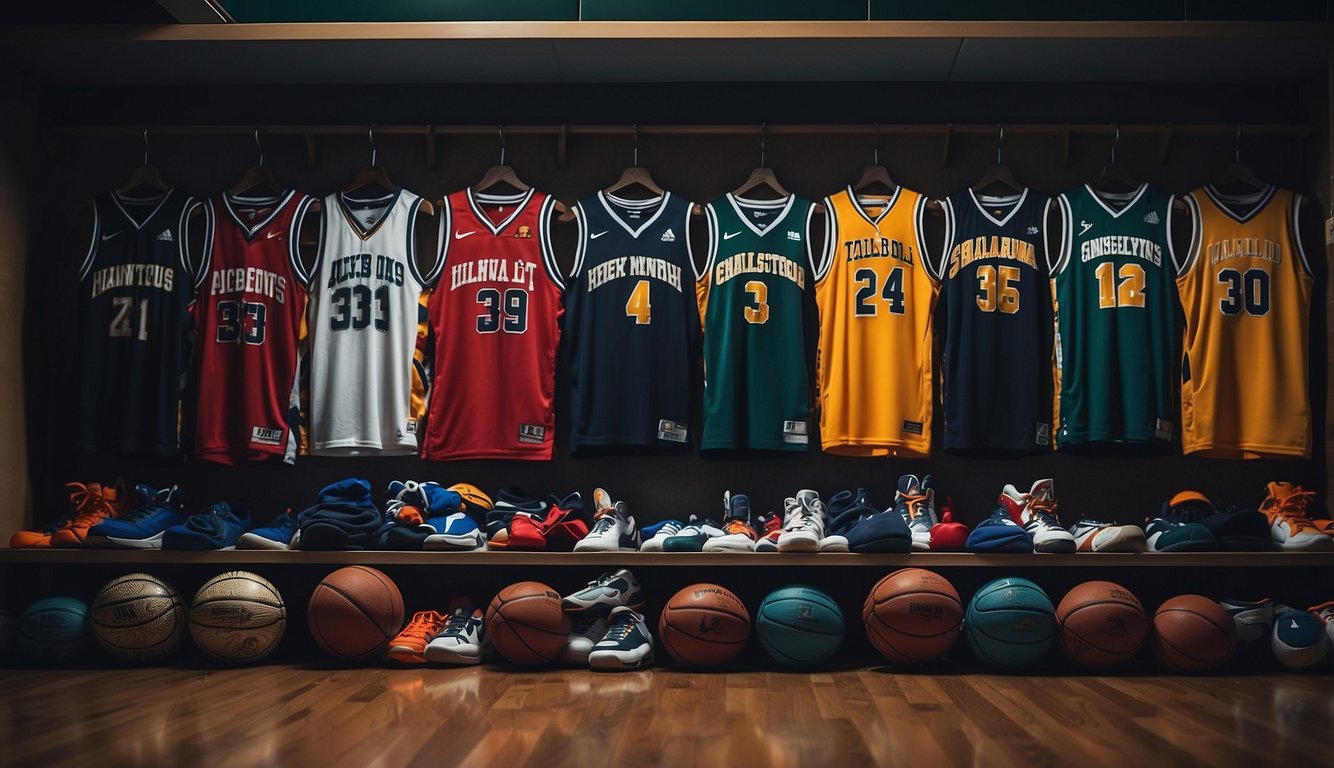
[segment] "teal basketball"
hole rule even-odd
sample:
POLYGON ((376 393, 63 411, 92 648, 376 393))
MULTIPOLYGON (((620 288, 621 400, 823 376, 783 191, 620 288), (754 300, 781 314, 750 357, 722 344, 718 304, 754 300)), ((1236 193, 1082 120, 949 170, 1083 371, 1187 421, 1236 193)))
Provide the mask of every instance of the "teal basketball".
POLYGON ((1057 631, 1054 606, 1046 593, 1035 583, 1023 578, 1001 578, 984 585, 971 599, 965 615, 965 635, 970 648, 978 658, 989 665, 1013 668, 1028 666, 1040 660, 1048 653, 1057 631))
POLYGON ((19 618, 16 636, 18 650, 24 658, 35 664, 51 666, 73 663, 85 657, 94 646, 88 605, 80 600, 68 597, 51 597, 38 600, 27 607, 19 618))
POLYGON ((811 667, 825 662, 837 652, 843 642, 845 631, 843 615, 837 603, 826 593, 809 586, 795 585, 775 590, 763 600, 756 614, 754 625, 756 634, 762 647, 771 658, 784 666, 811 667))

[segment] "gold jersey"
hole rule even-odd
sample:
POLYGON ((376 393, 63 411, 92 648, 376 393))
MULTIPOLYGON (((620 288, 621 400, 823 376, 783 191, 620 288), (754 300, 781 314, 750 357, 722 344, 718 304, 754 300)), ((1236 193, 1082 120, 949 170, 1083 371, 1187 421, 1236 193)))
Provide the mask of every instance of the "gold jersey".
POLYGON ((1192 245, 1176 279, 1185 317, 1184 358, 1182 368, 1182 436, 1184 452, 1223 458, 1309 457, 1312 443, 1308 389, 1308 322, 1312 276, 1297 233, 1297 218, 1302 196, 1272 186, 1254 195, 1226 196, 1208 186, 1186 197, 1193 216, 1192 245))
POLYGON ((822 448, 839 455, 925 457, 930 453, 932 405, 932 318, 939 284, 922 246, 921 217, 927 198, 900 186, 891 197, 857 197, 849 187, 825 199, 828 221, 824 256, 815 283, 820 322, 817 370, 822 448))

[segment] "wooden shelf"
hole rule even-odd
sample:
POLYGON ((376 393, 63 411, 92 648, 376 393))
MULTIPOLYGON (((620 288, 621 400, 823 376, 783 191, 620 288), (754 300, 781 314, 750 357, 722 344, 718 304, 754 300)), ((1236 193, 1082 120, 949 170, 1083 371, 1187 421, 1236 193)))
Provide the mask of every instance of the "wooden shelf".
POLYGON ((983 555, 968 553, 867 554, 677 553, 413 552, 366 551, 337 552, 244 550, 196 552, 119 550, 56 550, 0 549, 0 565, 73 565, 94 566, 102 564, 243 566, 248 565, 310 566, 315 565, 389 565, 503 567, 512 566, 609 566, 710 568, 715 567, 778 568, 793 567, 860 567, 864 568, 935 567, 1081 567, 1104 568, 1177 567, 1252 567, 1271 568, 1334 567, 1334 552, 1318 553, 1275 552, 1261 553, 1210 552, 1200 553, 983 555))

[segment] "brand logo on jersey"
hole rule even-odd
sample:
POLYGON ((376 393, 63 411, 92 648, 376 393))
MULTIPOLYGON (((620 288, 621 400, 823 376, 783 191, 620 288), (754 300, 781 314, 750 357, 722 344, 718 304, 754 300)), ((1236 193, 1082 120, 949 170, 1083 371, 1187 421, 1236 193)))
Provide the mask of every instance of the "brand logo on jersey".
POLYGON ((914 263, 913 248, 904 246, 902 242, 881 236, 880 238, 863 238, 844 241, 843 245, 846 261, 852 261, 869 258, 890 258, 901 261, 909 265, 914 263))
POLYGON ((520 423, 518 431, 518 443, 541 444, 545 441, 546 428, 540 425, 520 423))
POLYGON ((281 444, 283 431, 282 429, 253 426, 252 431, 251 443, 276 446, 281 444))
POLYGON ((800 242, 802 238, 800 234, 797 231, 789 230, 786 232, 787 240, 800 242))
POLYGON ((1035 226, 1031 226, 1026 229, 1028 235, 1037 235, 1040 231, 1039 227, 1035 226))
POLYGON ((526 239, 530 239, 532 236, 532 231, 530 226, 526 225, 520 225, 517 229, 514 235, 515 238, 526 239))
POLYGON ((783 423, 783 439, 785 443, 794 444, 808 444, 807 422, 801 421, 785 420, 783 423))
POLYGON ((402 439, 408 435, 417 435, 418 425, 417 421, 413 419, 405 420, 403 429, 396 429, 396 439, 402 439))
POLYGON ((1077 234, 1082 235, 1091 229, 1093 225, 1090 223, 1081 219, 1080 225, 1082 230, 1077 234))
POLYGON ((660 420, 657 439, 683 443, 687 442, 687 429, 686 425, 670 420, 660 420))
POLYGON ((118 236, 121 232, 114 232, 110 234, 103 234, 99 237, 102 241, 106 241, 118 236))
POLYGON ((1045 446, 1049 445, 1050 433, 1049 424, 1045 422, 1036 424, 1035 441, 1037 445, 1045 446))
POLYGON ((664 242, 674 242, 676 238, 672 230, 670 228, 663 233, 660 239, 664 242))
POLYGON ((366 253, 337 257, 331 260, 331 271, 327 286, 331 288, 340 283, 358 279, 373 278, 399 286, 404 284, 404 265, 391 257, 366 253))
POLYGON ((105 291, 123 287, 143 287, 156 288, 170 292, 174 285, 174 270, 170 267, 152 264, 124 264, 102 268, 93 274, 91 290, 91 298, 96 298, 105 291))
POLYGON ((373 213, 367 214, 364 218, 364 226, 368 228, 374 225, 377 220, 377 215, 373 213))
POLYGON ((454 235, 455 239, 463 239, 472 235, 476 234, 476 231, 463 232, 456 230, 454 235))
POLYGON ((282 237, 284 233, 280 231, 272 231, 266 234, 266 239, 271 239, 278 238, 282 237))
POLYGON ((170 242, 174 242, 174 238, 169 230, 164 230, 160 232, 156 239, 160 241, 170 242))
POLYGON ((1144 222, 1155 225, 1160 224, 1160 218, 1156 211, 1151 211, 1143 217, 1144 222))
POLYGON ((608 233, 606 231, 599 232, 590 234, 590 239, 597 239, 608 233))
POLYGON ((742 234, 743 233, 739 232, 732 232, 724 233, 723 240, 729 240, 742 234))

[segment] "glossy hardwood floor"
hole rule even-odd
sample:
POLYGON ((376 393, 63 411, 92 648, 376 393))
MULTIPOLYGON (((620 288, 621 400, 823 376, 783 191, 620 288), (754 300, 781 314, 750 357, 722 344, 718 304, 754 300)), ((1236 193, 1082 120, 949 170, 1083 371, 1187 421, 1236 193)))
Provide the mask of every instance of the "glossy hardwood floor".
POLYGON ((810 674, 759 671, 701 674, 663 668, 620 674, 596 674, 581 670, 521 672, 489 667, 457 669, 328 669, 273 665, 243 670, 0 670, 0 764, 23 766, 436 766, 597 766, 686 765, 763 766, 870 765, 1126 766, 1330 765, 1334 724, 1334 683, 1328 675, 1215 677, 1095 676, 1038 677, 977 674, 903 674, 875 668, 810 674))

